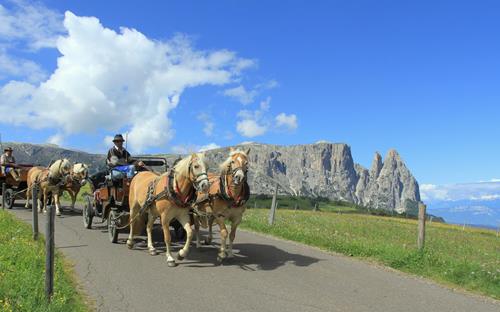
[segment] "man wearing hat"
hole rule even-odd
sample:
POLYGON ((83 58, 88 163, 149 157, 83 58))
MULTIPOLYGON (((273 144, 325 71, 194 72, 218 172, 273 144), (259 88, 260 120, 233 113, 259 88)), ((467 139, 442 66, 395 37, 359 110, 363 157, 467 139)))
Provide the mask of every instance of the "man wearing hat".
POLYGON ((13 155, 13 151, 12 147, 8 147, 4 149, 4 153, 0 157, 0 165, 4 174, 10 173, 13 178, 17 181, 21 180, 20 179, 19 174, 16 169, 17 167, 15 158, 13 155))
POLYGON ((140 167, 144 167, 144 163, 141 161, 137 161, 131 157, 130 153, 123 147, 124 140, 121 134, 115 135, 113 140, 114 146, 108 151, 107 158, 107 165, 113 169, 111 173, 113 179, 118 179, 123 178, 126 173, 127 178, 132 178, 135 173, 136 166, 140 167))

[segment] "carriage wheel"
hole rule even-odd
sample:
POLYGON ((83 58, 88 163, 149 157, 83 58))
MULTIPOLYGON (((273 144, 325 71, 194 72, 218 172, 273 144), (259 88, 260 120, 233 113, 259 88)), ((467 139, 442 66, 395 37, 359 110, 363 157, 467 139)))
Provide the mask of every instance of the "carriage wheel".
POLYGON ((14 191, 12 189, 8 188, 3 195, 5 198, 5 204, 7 209, 12 209, 14 205, 15 199, 14 191))
POLYGON ((84 205, 82 213, 84 226, 87 229, 91 229, 92 227, 92 222, 94 215, 93 207, 92 202, 90 196, 86 196, 86 201, 84 205))
POLYGON ((107 219, 108 233, 109 240, 113 243, 117 243, 118 239, 118 230, 116 227, 115 221, 117 213, 113 210, 111 210, 109 214, 107 219))

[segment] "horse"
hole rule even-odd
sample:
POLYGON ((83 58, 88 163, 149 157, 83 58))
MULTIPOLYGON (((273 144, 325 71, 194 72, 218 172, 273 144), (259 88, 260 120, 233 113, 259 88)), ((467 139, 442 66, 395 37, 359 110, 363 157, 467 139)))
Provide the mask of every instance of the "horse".
MULTIPOLYGON (((212 215, 205 221, 210 231, 205 243, 210 244, 212 237, 212 228, 214 220, 220 228, 221 244, 217 259, 220 262, 227 258, 235 257, 232 250, 237 228, 241 222, 243 214, 246 208, 245 204, 249 197, 250 191, 247 181, 248 162, 249 148, 247 151, 235 150, 231 148, 229 157, 220 165, 220 175, 209 174, 209 178, 210 184, 208 201, 202 202, 201 205, 210 206, 210 208, 205 207, 204 211, 211 211, 212 215), (226 244, 228 233, 225 223, 226 219, 231 222, 231 230, 229 236, 229 243, 226 250, 226 244)), ((194 215, 194 219, 196 243, 197 249, 201 246, 200 241, 199 228, 201 224, 204 228, 199 216, 194 215)))
MULTIPOLYGON (((26 193, 27 200, 25 208, 29 208, 29 199, 35 186, 38 186, 41 192, 39 194, 39 212, 46 212, 47 201, 50 194, 54 194, 59 193, 59 189, 66 183, 71 173, 72 167, 71 162, 67 159, 59 159, 47 168, 39 167, 32 167, 28 173, 28 182, 27 180, 28 187, 26 193)), ((56 201, 56 214, 61 216, 59 204, 56 201)))
POLYGON ((147 226, 148 248, 151 255, 157 255, 152 239, 152 229, 156 218, 160 216, 166 247, 167 264, 170 268, 177 265, 171 253, 169 224, 174 217, 182 224, 186 232, 186 241, 184 247, 178 252, 177 259, 182 260, 187 256, 192 238, 192 232, 189 213, 189 208, 196 199, 197 192, 207 192, 209 184, 204 153, 195 153, 177 162, 171 170, 161 175, 146 171, 140 172, 132 179, 129 190, 130 224, 130 233, 126 243, 129 249, 134 248, 134 234, 144 224, 138 217, 147 211, 147 226))
POLYGON ((81 187, 85 185, 88 179, 88 165, 81 163, 77 163, 73 165, 73 169, 71 173, 67 183, 61 186, 59 193, 55 193, 53 197, 55 204, 60 207, 60 196, 62 196, 63 192, 66 191, 68 192, 70 196, 72 201, 71 205, 71 209, 74 210, 75 206, 76 199, 81 187))

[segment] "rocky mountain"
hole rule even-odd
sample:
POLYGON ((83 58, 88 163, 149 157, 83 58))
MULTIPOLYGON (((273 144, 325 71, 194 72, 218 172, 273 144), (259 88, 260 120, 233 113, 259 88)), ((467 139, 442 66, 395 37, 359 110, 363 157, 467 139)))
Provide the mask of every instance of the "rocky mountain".
MULTIPOLYGON (((249 182, 253 194, 272 194, 275 184, 279 184, 279 193, 298 196, 327 197, 331 199, 348 201, 368 207, 414 213, 420 198, 419 185, 399 155, 395 150, 390 150, 383 160, 379 153, 375 153, 372 165, 369 170, 354 162, 349 145, 322 142, 315 144, 284 146, 254 143, 236 146, 242 149, 250 149, 250 159, 249 182)), ((18 144, 12 143, 18 162, 32 162, 44 165, 55 159, 63 157, 90 164, 94 171, 103 166, 104 162, 104 156, 59 148, 51 145, 18 144)), ((219 164, 228 156, 229 147, 211 150, 207 152, 208 161, 212 171, 217 170, 219 164)), ((179 155, 165 155, 170 163, 179 155)))

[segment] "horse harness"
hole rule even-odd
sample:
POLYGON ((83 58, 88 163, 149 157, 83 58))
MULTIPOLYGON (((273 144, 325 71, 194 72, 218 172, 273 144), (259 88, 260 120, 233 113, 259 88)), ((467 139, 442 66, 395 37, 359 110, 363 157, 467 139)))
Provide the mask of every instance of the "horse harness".
MULTIPOLYGON (((157 201, 165 198, 169 201, 173 203, 177 206, 182 208, 193 207, 196 202, 197 195, 196 197, 197 184, 193 184, 194 188, 191 188, 190 192, 185 196, 182 195, 178 186, 175 182, 175 170, 172 168, 169 173, 166 177, 166 185, 164 189, 160 192, 158 194, 154 194, 156 187, 158 183, 163 177, 163 176, 158 177, 149 183, 148 187, 147 196, 146 200, 139 213, 139 215, 143 213, 150 208, 153 203, 157 201)), ((198 181, 198 178, 204 175, 206 176, 206 173, 201 173, 195 176, 194 181, 198 181)), ((190 169, 191 172, 191 166, 190 169)))

